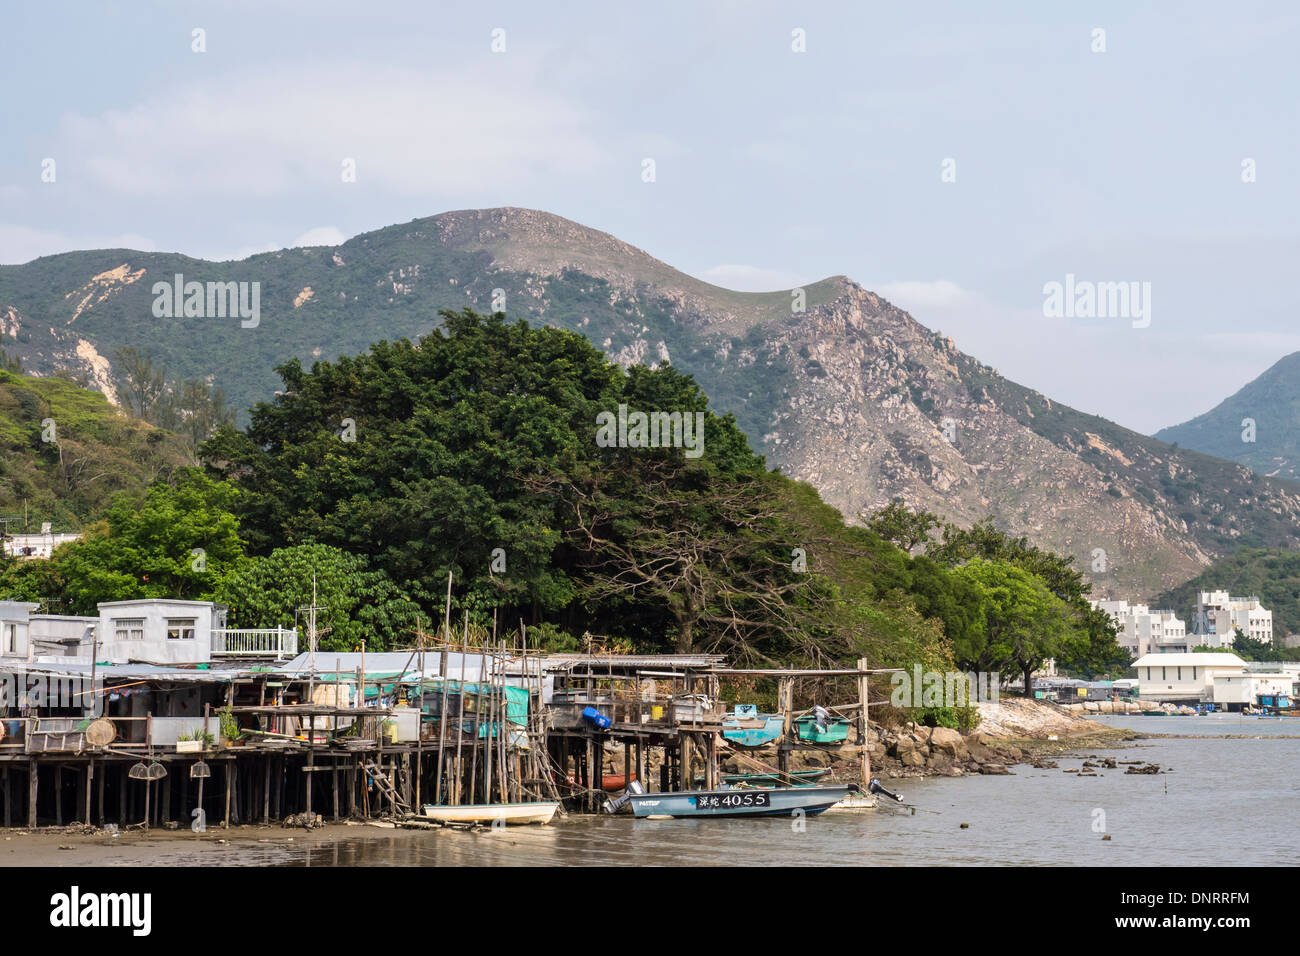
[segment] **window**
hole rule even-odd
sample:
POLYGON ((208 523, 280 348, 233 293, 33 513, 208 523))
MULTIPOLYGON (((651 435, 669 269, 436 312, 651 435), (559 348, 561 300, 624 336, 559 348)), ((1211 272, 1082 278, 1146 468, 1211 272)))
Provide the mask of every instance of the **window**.
POLYGON ((10 653, 17 653, 17 643, 16 624, 10 623, 4 624, 4 638, 3 647, 5 652, 10 653))
POLYGON ((167 628, 167 639, 172 640, 193 640, 195 636, 196 618, 177 619, 170 618, 166 620, 167 628))
POLYGON ((1167 678, 1166 668, 1162 667, 1162 680, 1166 680, 1167 678))
POLYGON ((1181 671, 1181 667, 1180 665, 1177 669, 1177 680, 1181 681, 1182 679, 1181 671))
POLYGON ((127 619, 113 619, 115 637, 116 641, 136 641, 144 639, 144 619, 138 618, 131 618, 127 619))

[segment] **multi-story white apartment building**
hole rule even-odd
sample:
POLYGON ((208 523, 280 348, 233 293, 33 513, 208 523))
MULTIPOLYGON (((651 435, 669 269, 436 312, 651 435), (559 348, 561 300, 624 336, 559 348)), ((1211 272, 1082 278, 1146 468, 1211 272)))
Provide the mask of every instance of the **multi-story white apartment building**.
POLYGON ((1172 610, 1150 609, 1147 605, 1137 604, 1131 605, 1124 600, 1091 601, 1092 606, 1109 614, 1116 623, 1119 645, 1127 650, 1135 659, 1151 654, 1188 652, 1196 642, 1188 638, 1185 624, 1172 610))
POLYGON ((1193 628, 1197 646, 1232 647, 1237 629, 1251 638, 1271 645, 1273 638, 1272 612, 1262 607, 1257 597, 1233 597, 1226 591, 1198 592, 1197 613, 1193 628))

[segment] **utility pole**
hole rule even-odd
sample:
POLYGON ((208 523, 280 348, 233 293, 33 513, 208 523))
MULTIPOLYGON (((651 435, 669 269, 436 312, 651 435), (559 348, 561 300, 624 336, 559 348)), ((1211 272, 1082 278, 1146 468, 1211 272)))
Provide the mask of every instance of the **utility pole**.
MULTIPOLYGON (((326 610, 325 606, 318 605, 317 600, 318 587, 317 582, 317 574, 313 570, 312 599, 310 606, 297 608, 297 612, 306 612, 308 624, 309 676, 309 698, 307 702, 309 706, 314 704, 314 695, 316 679, 316 654, 319 632, 317 626, 317 611, 326 610)), ((315 731, 315 718, 309 716, 311 731, 315 731)), ((337 704, 337 685, 335 691, 337 704)), ((314 732, 308 738, 314 737, 314 732)))

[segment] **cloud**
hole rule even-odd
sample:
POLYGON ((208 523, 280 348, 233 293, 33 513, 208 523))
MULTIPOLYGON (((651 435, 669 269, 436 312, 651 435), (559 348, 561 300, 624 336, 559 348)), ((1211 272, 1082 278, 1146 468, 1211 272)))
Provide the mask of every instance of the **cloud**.
POLYGON ((701 273, 700 278, 712 284, 737 291, 756 292, 767 292, 777 290, 788 290, 810 284, 809 280, 786 271, 739 264, 723 264, 706 269, 701 273))
POLYGON ((132 233, 76 236, 19 225, 0 223, 0 264, 22 264, 38 257, 76 250, 121 248, 148 252, 156 251, 157 245, 151 238, 132 233))
POLYGON ((865 286, 905 311, 923 310, 937 308, 953 308, 973 305, 978 302, 978 296, 962 288, 952 281, 942 279, 931 281, 903 280, 865 286))
POLYGON ((494 57, 490 68, 435 71, 360 66, 292 68, 247 72, 167 91, 125 109, 62 117, 54 156, 65 156, 102 189, 127 196, 199 199, 249 195, 281 198, 299 192, 351 187, 343 179, 345 161, 355 162, 356 182, 408 197, 510 191, 558 176, 582 176, 602 162, 602 150, 592 129, 598 125, 583 110, 532 82, 532 68, 524 56, 494 57))
POLYGON ((341 230, 333 226, 324 226, 311 229, 305 232, 291 242, 289 248, 293 248, 317 246, 335 246, 343 244, 349 237, 345 236, 341 230))

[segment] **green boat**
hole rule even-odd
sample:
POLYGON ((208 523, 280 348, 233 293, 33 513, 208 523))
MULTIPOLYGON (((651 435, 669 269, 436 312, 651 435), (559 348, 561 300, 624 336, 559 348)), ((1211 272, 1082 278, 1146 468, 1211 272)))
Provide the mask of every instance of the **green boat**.
POLYGON ((844 718, 833 718, 819 724, 813 716, 806 716, 796 719, 793 723, 798 738, 804 742, 817 743, 838 743, 846 740, 852 721, 844 718))

